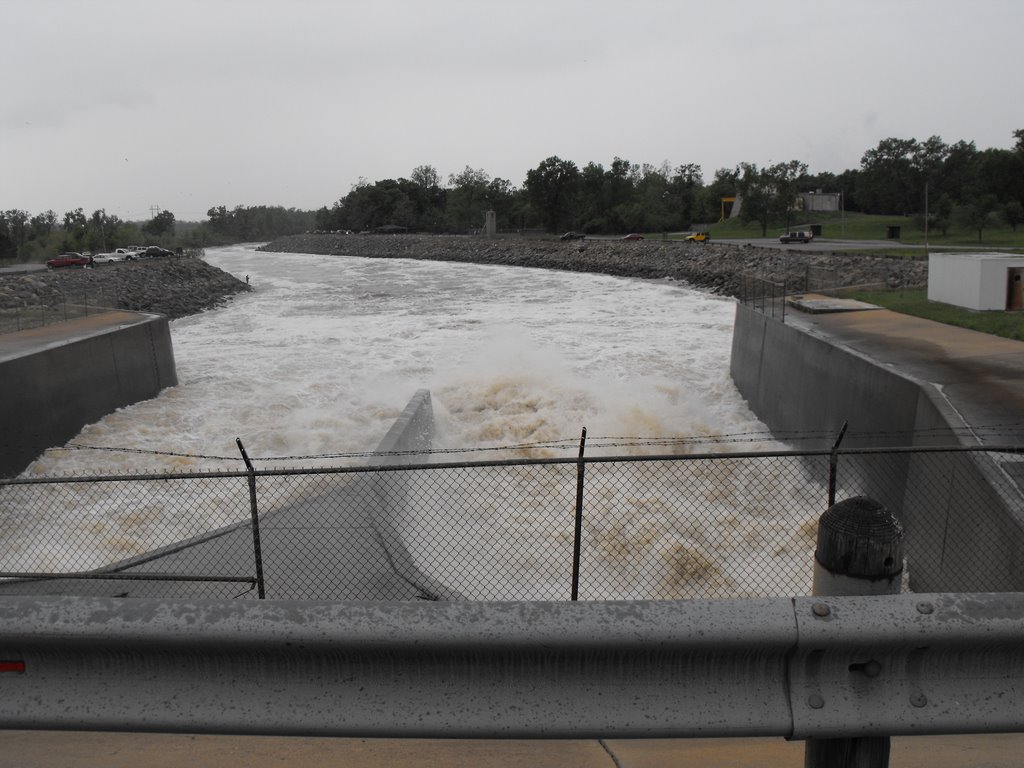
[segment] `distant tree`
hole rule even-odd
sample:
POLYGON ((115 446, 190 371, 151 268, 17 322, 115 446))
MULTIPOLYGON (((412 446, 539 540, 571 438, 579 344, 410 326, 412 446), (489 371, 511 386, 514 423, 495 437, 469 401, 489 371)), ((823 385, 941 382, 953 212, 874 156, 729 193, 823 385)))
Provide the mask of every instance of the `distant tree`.
POLYGON ((63 218, 63 229, 70 234, 72 238, 80 238, 85 231, 85 228, 88 223, 81 208, 77 208, 73 211, 68 211, 63 218))
POLYGON ((524 187, 527 197, 545 228, 550 232, 555 232, 567 225, 572 220, 573 208, 580 181, 580 173, 575 163, 553 156, 541 162, 538 167, 528 171, 524 187))
POLYGON ((167 210, 163 210, 152 218, 142 226, 142 231, 146 234, 157 238, 174 233, 175 219, 173 212, 167 210))
POLYGON ((741 163, 740 170, 739 188, 743 199, 739 217, 744 221, 757 221, 761 226, 762 236, 766 236, 768 224, 776 220, 788 227, 800 181, 806 174, 807 168, 806 164, 795 160, 783 163, 779 163, 760 170, 755 164, 741 163))
POLYGON ((963 204, 970 197, 975 186, 975 180, 978 152, 973 142, 959 141, 951 145, 936 179, 930 180, 930 196, 948 195, 955 204, 963 204))
POLYGON ((520 207, 521 197, 518 189, 513 186, 510 180, 499 178, 494 178, 489 181, 485 194, 486 209, 495 211, 497 226, 501 229, 516 229, 517 214, 520 207))
POLYGON ((983 232, 990 222, 992 215, 999 207, 998 198, 992 194, 984 194, 965 205, 961 206, 955 211, 955 215, 963 225, 977 232, 979 242, 982 242, 983 232))
POLYGON ((919 166, 914 164, 918 151, 918 142, 913 139, 886 138, 880 141, 878 146, 863 153, 856 195, 862 212, 880 214, 906 214, 920 211, 923 206, 923 181, 919 166))
POLYGON ((436 168, 430 165, 421 165, 414 168, 410 176, 410 180, 425 190, 440 188, 442 183, 442 179, 436 168))
POLYGON ((944 143, 941 137, 934 135, 922 142, 917 142, 910 159, 912 165, 922 184, 927 183, 934 189, 941 177, 942 171, 951 151, 949 146, 944 143))
POLYGON ((89 249, 95 252, 109 250, 117 240, 119 232, 123 222, 115 215, 108 215, 104 208, 93 212, 88 222, 85 240, 89 249))
POLYGON ((719 220, 722 214, 722 198, 735 197, 739 191, 740 168, 719 168, 715 172, 712 182, 697 191, 696 200, 696 207, 691 224, 710 224, 719 220))
POLYGON ((1003 204, 1001 211, 1002 217, 1015 233, 1019 224, 1024 223, 1024 206, 1019 200, 1012 200, 1003 204))
POLYGON ((689 229, 693 223, 698 203, 698 193, 703 185, 701 165, 690 163, 680 165, 676 167, 671 178, 670 187, 670 194, 673 205, 677 206, 678 220, 678 226, 683 229, 689 229))
POLYGON ((48 210, 30 218, 31 235, 33 239, 38 239, 40 240, 48 238, 57 225, 57 218, 56 213, 52 210, 48 210))
POLYGON ((222 206, 211 207, 207 212, 208 220, 210 228, 216 233, 223 234, 227 234, 230 228, 230 216, 226 206, 222 206))
POLYGON ((491 180, 489 175, 482 169, 476 169, 466 166, 464 170, 458 174, 452 174, 449 178, 449 192, 447 198, 447 208, 448 218, 451 228, 456 231, 467 231, 479 229, 484 223, 485 212, 488 208, 488 188, 491 180))
POLYGON ((1010 150, 990 148, 976 154, 972 183, 968 187, 965 203, 971 203, 975 198, 988 194, 995 195, 1000 204, 1013 200, 1024 201, 1024 156, 1010 150))
POLYGON ((29 236, 30 232, 29 224, 30 218, 29 214, 25 211, 18 209, 6 210, 2 215, 6 223, 7 232, 15 252, 20 252, 29 236))
POLYGON ((930 214, 932 221, 936 228, 941 232, 942 236, 946 236, 951 222, 954 209, 954 203, 950 195, 944 192, 939 197, 930 214))

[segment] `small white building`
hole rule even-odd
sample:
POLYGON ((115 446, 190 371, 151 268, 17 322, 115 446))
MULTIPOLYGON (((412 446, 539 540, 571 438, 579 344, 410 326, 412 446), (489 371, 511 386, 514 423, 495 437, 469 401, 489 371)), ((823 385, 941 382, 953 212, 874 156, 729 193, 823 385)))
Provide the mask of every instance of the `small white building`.
POLYGON ((817 191, 798 193, 798 199, 803 210, 809 212, 839 212, 841 209, 841 197, 840 193, 827 193, 817 189, 817 191))
POLYGON ((929 259, 927 299, 975 310, 1024 310, 1024 256, 995 253, 931 253, 929 259))

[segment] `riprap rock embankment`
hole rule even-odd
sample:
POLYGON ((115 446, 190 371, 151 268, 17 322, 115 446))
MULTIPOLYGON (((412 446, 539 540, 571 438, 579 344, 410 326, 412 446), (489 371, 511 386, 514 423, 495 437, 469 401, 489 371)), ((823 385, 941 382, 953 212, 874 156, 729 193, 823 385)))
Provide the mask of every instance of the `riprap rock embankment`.
POLYGON ((726 295, 738 296, 743 276, 753 276, 779 283, 786 277, 792 290, 807 290, 805 281, 810 274, 812 287, 883 284, 893 287, 921 287, 926 284, 927 264, 921 261, 827 252, 813 249, 785 250, 719 243, 703 244, 669 240, 622 241, 593 239, 565 242, 557 240, 522 237, 487 238, 463 236, 306 234, 280 238, 259 249, 265 251, 384 258, 404 258, 520 266, 646 278, 671 278, 726 295))
POLYGON ((246 283, 198 258, 180 257, 166 257, 122 263, 98 265, 91 268, 64 268, 43 272, 0 275, 0 309, 17 310, 39 307, 57 307, 65 301, 94 306, 162 314, 172 319, 178 318, 218 306, 231 296, 250 289, 246 283))

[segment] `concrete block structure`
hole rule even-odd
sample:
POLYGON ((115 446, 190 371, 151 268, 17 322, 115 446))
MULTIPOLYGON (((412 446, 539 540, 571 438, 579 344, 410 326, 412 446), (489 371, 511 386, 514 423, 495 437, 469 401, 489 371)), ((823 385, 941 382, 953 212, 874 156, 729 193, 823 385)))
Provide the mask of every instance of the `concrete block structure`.
POLYGON ((1024 310, 1024 256, 999 253, 934 253, 929 255, 928 291, 927 296, 930 301, 935 301, 979 311, 992 310, 1024 310))

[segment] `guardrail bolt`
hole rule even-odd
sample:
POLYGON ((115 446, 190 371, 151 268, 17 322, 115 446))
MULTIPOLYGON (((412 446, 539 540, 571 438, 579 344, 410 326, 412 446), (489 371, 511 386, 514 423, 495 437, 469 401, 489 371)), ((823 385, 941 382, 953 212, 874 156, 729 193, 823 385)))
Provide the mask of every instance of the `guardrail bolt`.
POLYGON ((932 614, 934 611, 934 605, 926 602, 921 602, 923 603, 918 603, 916 607, 918 612, 925 615, 932 614))
POLYGON ((809 696, 807 702, 809 707, 813 709, 820 709, 824 707, 824 701, 823 697, 817 694, 812 694, 814 695, 809 696))
POLYGON ((915 707, 919 708, 923 707, 927 705, 927 699, 925 695, 921 693, 916 693, 910 696, 910 703, 915 707))
POLYGON ((823 618, 829 616, 831 612, 830 608, 827 604, 821 603, 815 603, 812 607, 812 611, 815 616, 823 618))

